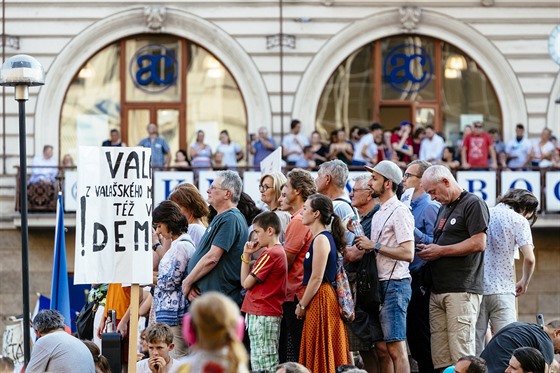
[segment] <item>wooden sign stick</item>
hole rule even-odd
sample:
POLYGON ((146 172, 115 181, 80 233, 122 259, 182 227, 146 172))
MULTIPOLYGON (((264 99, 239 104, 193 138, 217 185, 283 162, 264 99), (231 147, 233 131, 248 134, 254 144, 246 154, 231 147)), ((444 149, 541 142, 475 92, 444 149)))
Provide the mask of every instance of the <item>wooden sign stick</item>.
POLYGON ((130 317, 128 333, 129 337, 128 364, 128 373, 136 373, 137 354, 138 336, 138 324, 139 302, 139 284, 132 284, 131 287, 130 310, 130 317))

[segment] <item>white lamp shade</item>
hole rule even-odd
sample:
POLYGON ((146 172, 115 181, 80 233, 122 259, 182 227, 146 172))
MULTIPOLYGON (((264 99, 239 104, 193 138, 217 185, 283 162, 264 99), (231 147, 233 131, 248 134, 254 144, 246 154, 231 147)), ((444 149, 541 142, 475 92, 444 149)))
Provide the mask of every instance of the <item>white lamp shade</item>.
POLYGON ((0 86, 16 86, 20 85, 33 86, 45 85, 45 74, 42 65, 35 59, 30 56, 21 54, 8 58, 3 64, 0 70, 0 86))

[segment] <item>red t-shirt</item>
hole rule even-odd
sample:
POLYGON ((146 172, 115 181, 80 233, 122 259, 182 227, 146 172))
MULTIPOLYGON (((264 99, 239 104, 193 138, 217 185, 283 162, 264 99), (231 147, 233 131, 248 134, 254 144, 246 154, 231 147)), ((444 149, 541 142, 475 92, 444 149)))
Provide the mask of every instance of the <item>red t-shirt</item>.
MULTIPOLYGON (((400 161, 406 162, 406 163, 410 162, 412 158, 409 156, 397 151, 398 156, 400 161)), ((391 136, 391 143, 392 147, 396 142, 398 144, 401 140, 401 136, 397 133, 393 133, 391 136)), ((403 148, 408 146, 409 149, 413 149, 413 141, 411 136, 409 135, 405 142, 403 146, 403 148)))
POLYGON ((249 275, 254 277, 257 282, 252 288, 248 289, 247 293, 242 304, 241 311, 254 315, 261 316, 282 316, 282 305, 285 301, 286 297, 287 277, 287 258, 284 249, 281 245, 276 245, 265 249, 254 264, 249 275))
POLYGON ((478 135, 472 134, 467 135, 464 139, 462 146, 466 148, 467 160, 471 167, 478 167, 485 168, 489 167, 488 157, 489 153, 489 147, 494 145, 491 136, 487 133, 482 133, 478 135))
POLYGON ((296 256, 291 268, 289 269, 287 286, 286 301, 294 301, 294 296, 297 295, 300 300, 304 293, 303 280, 303 261, 313 238, 313 235, 307 226, 303 225, 301 213, 303 207, 292 215, 291 220, 286 229, 284 244, 285 251, 296 256))

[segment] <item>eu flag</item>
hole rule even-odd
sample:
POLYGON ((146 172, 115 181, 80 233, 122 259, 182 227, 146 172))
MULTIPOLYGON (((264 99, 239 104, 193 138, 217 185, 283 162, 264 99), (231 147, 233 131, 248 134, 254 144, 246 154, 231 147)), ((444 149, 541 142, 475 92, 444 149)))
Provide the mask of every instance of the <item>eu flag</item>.
POLYGON ((55 234, 53 266, 51 294, 51 303, 50 308, 58 310, 64 317, 65 323, 69 329, 71 325, 70 303, 68 279, 66 259, 65 231, 64 224, 64 214, 62 198, 62 193, 58 192, 57 219, 55 234))

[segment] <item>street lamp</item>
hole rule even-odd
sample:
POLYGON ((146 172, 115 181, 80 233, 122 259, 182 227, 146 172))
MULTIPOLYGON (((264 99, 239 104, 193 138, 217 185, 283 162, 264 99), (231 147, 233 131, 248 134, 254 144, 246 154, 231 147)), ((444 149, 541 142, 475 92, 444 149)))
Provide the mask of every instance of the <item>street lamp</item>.
POLYGON ((15 55, 4 62, 0 70, 0 86, 15 86, 15 99, 19 105, 19 138, 20 160, 20 197, 21 219, 22 253, 22 279, 23 313, 24 355, 25 364, 29 363, 30 355, 30 328, 29 285, 29 265, 28 232, 27 177, 26 142, 25 103, 29 99, 29 94, 28 90, 29 86, 37 86, 44 85, 45 81, 45 75, 44 70, 40 63, 35 59, 27 55, 15 55))

